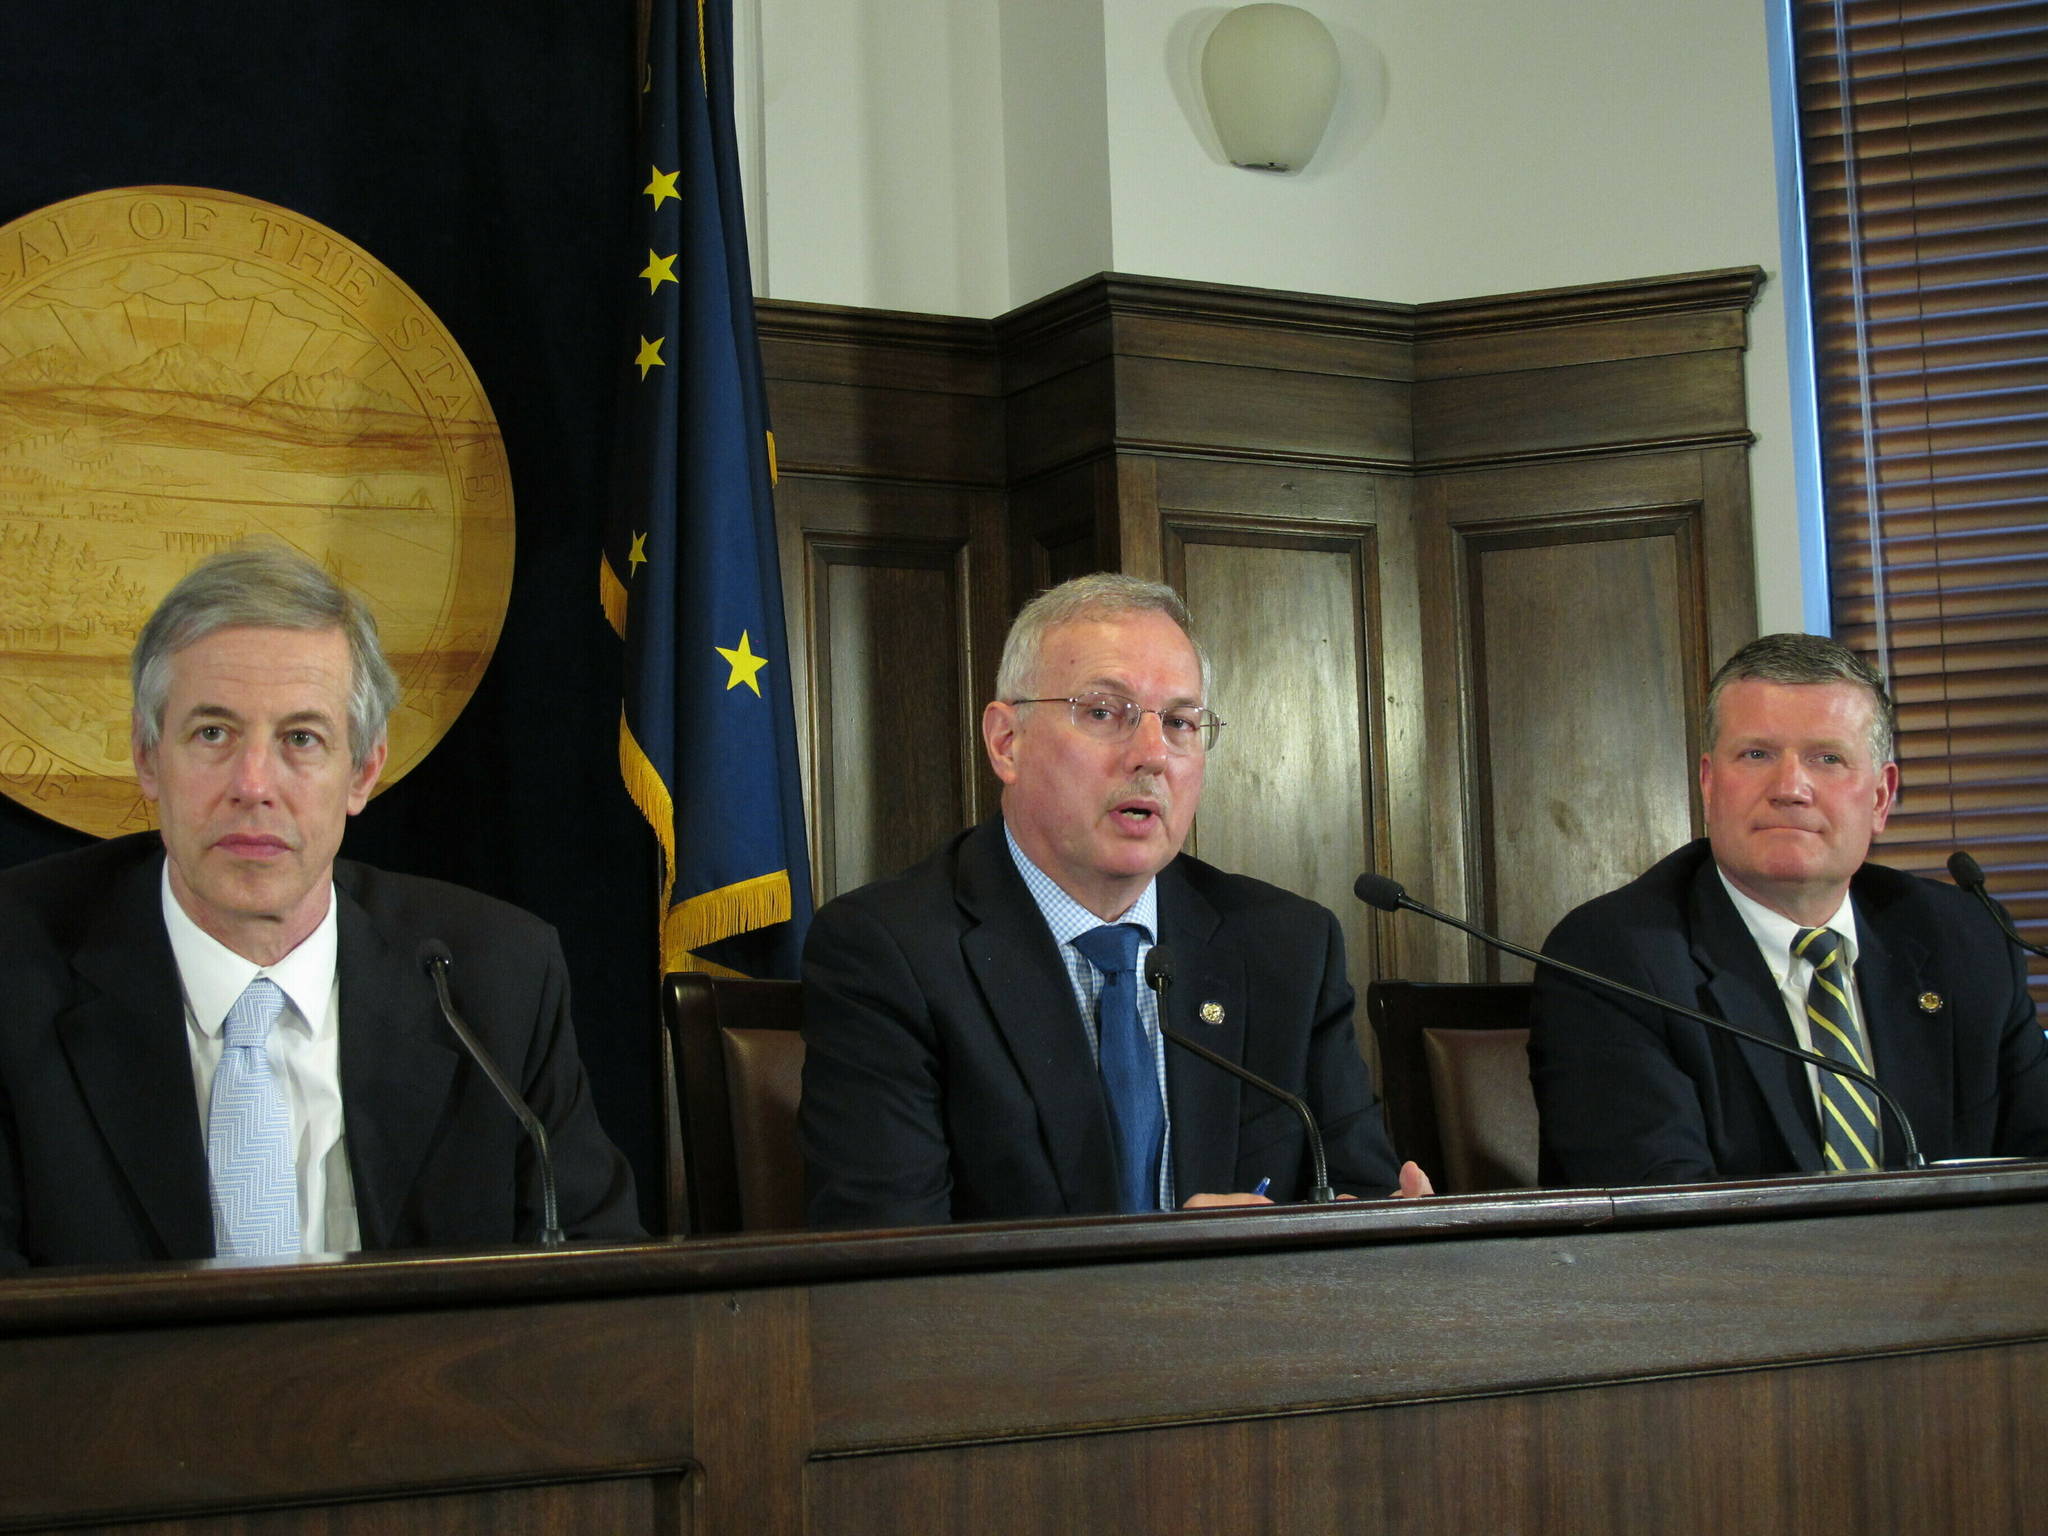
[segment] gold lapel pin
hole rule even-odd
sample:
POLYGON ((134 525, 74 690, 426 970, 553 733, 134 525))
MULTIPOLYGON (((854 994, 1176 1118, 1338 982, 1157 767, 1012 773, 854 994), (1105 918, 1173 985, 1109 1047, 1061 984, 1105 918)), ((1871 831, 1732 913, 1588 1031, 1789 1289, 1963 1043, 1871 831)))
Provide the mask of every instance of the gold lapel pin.
POLYGON ((1939 993, 1932 991, 1927 991, 1920 994, 1917 1000, 1918 1007, 1925 1013, 1932 1014, 1939 1012, 1944 1004, 1944 1000, 1939 993))
POLYGON ((1225 1017, 1225 1010, 1220 1003, 1212 1000, 1202 1003, 1198 1011, 1198 1016, 1203 1023, 1213 1026, 1222 1024, 1225 1017))

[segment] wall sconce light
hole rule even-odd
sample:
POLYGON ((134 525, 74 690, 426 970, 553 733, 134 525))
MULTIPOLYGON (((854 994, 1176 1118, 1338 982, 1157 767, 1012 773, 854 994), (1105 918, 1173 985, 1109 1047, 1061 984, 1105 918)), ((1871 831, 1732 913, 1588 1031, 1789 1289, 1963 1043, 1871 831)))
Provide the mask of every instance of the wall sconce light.
POLYGON ((1231 162, 1243 168, 1286 173, 1301 170, 1315 152, 1326 128, 1340 80, 1339 55, 1329 31, 1316 16, 1291 4, 1251 3, 1227 13, 1211 32, 1203 51, 1201 71, 1203 90, 1216 132, 1231 162))

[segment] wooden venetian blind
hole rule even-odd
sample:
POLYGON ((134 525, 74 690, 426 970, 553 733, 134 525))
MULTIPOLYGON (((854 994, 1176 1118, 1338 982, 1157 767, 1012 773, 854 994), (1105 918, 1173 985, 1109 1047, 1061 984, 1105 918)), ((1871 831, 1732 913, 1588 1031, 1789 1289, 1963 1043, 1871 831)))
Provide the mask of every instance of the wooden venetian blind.
MULTIPOLYGON (((2048 5, 1957 0, 1793 0, 1835 634, 1887 672, 1899 705, 1903 798, 1882 841, 1885 862, 1935 875, 1955 847, 1969 848, 2031 942, 2048 942, 2048 5)), ((2035 965, 2035 1000, 2048 1004, 2048 966, 2035 965)))

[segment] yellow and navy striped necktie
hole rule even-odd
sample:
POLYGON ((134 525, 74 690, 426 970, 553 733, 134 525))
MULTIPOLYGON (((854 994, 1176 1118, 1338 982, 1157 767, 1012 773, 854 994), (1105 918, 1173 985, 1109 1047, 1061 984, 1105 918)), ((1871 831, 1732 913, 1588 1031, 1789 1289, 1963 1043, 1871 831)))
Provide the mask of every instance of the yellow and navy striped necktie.
MULTIPOLYGON (((1865 1040, 1849 1002, 1850 979, 1841 937, 1829 928, 1800 928, 1791 952, 1814 966, 1805 1004, 1814 1051, 1868 1074, 1871 1070, 1865 1040)), ((1881 1134, 1877 1102, 1868 1087, 1833 1072, 1818 1072, 1825 1165, 1828 1172, 1868 1171, 1881 1166, 1881 1134)))

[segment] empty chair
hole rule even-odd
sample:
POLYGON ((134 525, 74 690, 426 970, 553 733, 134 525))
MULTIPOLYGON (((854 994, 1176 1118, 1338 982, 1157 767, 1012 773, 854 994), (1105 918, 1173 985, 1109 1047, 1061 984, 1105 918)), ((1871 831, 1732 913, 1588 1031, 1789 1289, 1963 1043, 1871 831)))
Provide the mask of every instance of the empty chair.
POLYGON ((1380 1048, 1389 1131, 1400 1157, 1417 1160, 1445 1194, 1537 1186, 1537 1119, 1527 1066, 1527 1018, 1531 989, 1526 983, 1433 983, 1378 980, 1367 987, 1367 1012, 1380 1048))
POLYGON ((804 1171, 795 1127, 803 1064, 802 987, 798 982, 710 977, 692 972, 668 975, 663 986, 664 1047, 669 1109, 665 1207, 669 1232, 701 1235, 799 1227, 804 1224, 804 1171))

